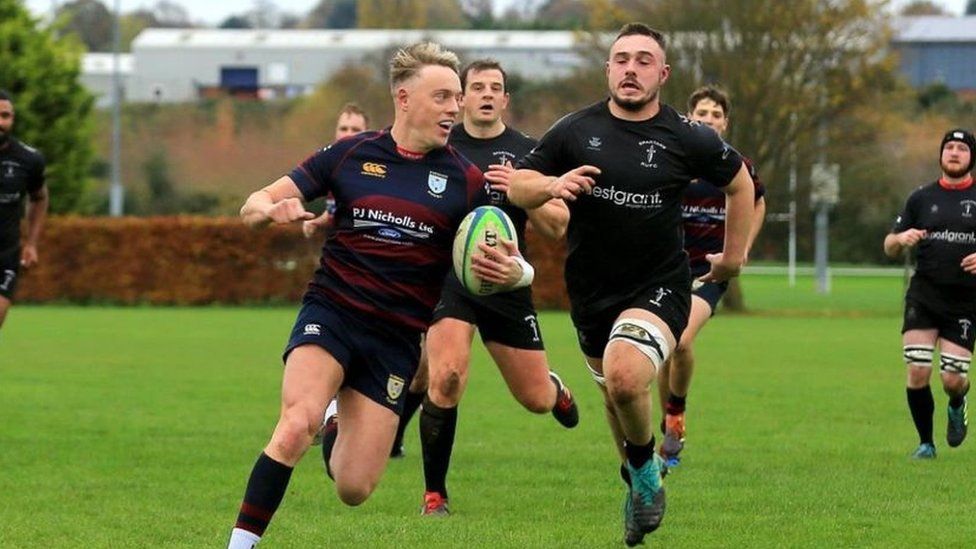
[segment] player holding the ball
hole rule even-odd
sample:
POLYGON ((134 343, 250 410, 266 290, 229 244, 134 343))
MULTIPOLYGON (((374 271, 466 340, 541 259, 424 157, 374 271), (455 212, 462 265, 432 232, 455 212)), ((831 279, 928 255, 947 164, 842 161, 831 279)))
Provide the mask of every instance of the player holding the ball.
POLYGON ((692 179, 702 178, 722 188, 727 194, 726 238, 722 253, 709 255, 712 269, 699 280, 716 283, 737 275, 743 262, 754 205, 754 185, 739 155, 706 126, 690 120, 660 101, 658 93, 669 77, 663 34, 639 22, 624 25, 611 46, 606 68, 610 98, 563 117, 546 134, 535 149, 521 161, 508 189, 511 202, 530 209, 557 197, 566 200, 570 210, 565 277, 571 305, 571 314, 587 364, 604 395, 608 422, 622 460, 621 472, 627 485, 624 514, 625 542, 634 546, 660 525, 664 514, 663 461, 654 451, 651 385, 688 322, 692 278, 682 240, 681 198, 692 179))
MULTIPOLYGON (((458 278, 453 272, 447 278, 440 300, 435 308, 425 347, 429 368, 429 383, 420 416, 420 433, 424 463, 425 491, 422 515, 448 515, 446 480, 455 438, 459 403, 467 384, 472 340, 476 329, 514 397, 526 409, 535 413, 551 413, 564 427, 574 427, 578 422, 577 408, 570 392, 549 368, 530 288, 530 278, 521 281, 521 288, 509 292, 475 295, 458 278)), ((508 182, 514 170, 512 164, 531 150, 536 141, 505 125, 501 118, 509 102, 504 71, 497 61, 486 59, 472 62, 461 72, 463 122, 452 129, 450 143, 482 169, 491 187, 491 204, 501 209, 512 220, 514 233, 506 239, 507 230, 500 231, 498 247, 530 268, 520 257, 525 251, 525 227, 529 219, 536 230, 549 237, 562 238, 568 217, 568 209, 561 200, 553 200, 527 211, 511 204, 507 199, 508 182)), ((414 406, 423 388, 414 386, 414 406)), ((498 218, 487 211, 482 219, 498 218)), ((405 424, 409 417, 403 416, 400 421, 405 424)))
MULTIPOLYGON (((363 503, 374 490, 386 466, 402 406, 404 389, 411 383, 419 358, 420 333, 426 329, 450 265, 453 237, 462 219, 474 208, 487 203, 488 196, 482 173, 446 143, 459 112, 458 99, 461 92, 457 56, 428 41, 399 50, 391 60, 390 82, 395 111, 394 125, 388 130, 359 133, 315 153, 288 174, 250 196, 240 212, 245 224, 252 227, 299 222, 314 217, 301 203, 331 193, 336 197, 335 226, 324 243, 321 263, 307 291, 285 351, 280 418, 269 441, 253 467, 228 547, 251 548, 258 543, 284 496, 293 469, 311 443, 320 426, 327 403, 338 393, 339 427, 327 432, 322 445, 330 450, 328 464, 339 498, 350 507, 363 503)), ((508 257, 483 258, 488 271, 504 275, 502 282, 521 276, 518 267, 508 257)))

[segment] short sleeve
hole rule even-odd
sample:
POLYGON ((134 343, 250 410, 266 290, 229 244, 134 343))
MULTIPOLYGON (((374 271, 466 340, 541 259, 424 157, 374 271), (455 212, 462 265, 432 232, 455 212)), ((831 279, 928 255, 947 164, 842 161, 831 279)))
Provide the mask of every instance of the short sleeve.
POLYGON ((702 124, 696 123, 690 123, 686 135, 685 144, 690 164, 690 170, 693 177, 704 179, 717 187, 724 187, 732 181, 741 168, 743 161, 738 152, 727 143, 722 140, 714 130, 702 124))
POLYGON ((753 180, 755 193, 755 201, 758 201, 765 196, 766 192, 765 186, 761 181, 758 170, 755 164, 751 159, 742 156, 742 162, 746 165, 748 172, 753 180))
POLYGON ((348 148, 341 142, 326 147, 311 155, 291 171, 289 175, 301 192, 305 201, 310 201, 328 194, 332 189, 334 174, 348 148))
POLYGON ((891 230, 892 233, 899 233, 911 228, 916 228, 917 220, 915 204, 917 203, 917 191, 910 195, 903 209, 895 220, 891 230))
POLYGON ((41 190, 45 183, 45 169, 46 163, 44 157, 38 152, 35 161, 31 167, 27 188, 28 193, 33 196, 34 195, 41 190))

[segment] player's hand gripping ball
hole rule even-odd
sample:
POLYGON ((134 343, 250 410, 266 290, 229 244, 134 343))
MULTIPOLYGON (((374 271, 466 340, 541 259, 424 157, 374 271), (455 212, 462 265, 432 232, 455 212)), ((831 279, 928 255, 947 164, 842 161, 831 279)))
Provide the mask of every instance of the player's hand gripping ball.
POLYGON ((500 209, 493 206, 481 206, 470 212, 462 221, 455 235, 453 247, 453 260, 454 272, 463 286, 474 295, 490 295, 504 289, 499 285, 482 279, 473 272, 471 258, 475 255, 482 254, 478 243, 484 243, 488 246, 499 250, 502 255, 506 253, 501 243, 501 239, 509 240, 517 244, 517 236, 513 221, 500 209))

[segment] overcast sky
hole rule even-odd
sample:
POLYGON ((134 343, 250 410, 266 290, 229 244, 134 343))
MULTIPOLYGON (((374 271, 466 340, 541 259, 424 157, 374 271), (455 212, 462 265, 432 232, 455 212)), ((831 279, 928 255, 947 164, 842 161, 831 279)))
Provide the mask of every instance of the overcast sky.
MULTIPOLYGON (((247 0, 217 0, 197 1, 175 0, 188 9, 192 20, 209 24, 216 25, 230 15, 247 11, 254 3, 247 0)), ((303 15, 318 3, 318 0, 272 0, 283 11, 303 15)), ((49 14, 53 7, 65 2, 53 0, 27 0, 26 2, 32 11, 39 15, 49 14)), ((119 0, 122 12, 155 5, 155 0, 119 0)), ((941 4, 949 11, 956 14, 962 14, 965 8, 966 0, 936 0, 936 4, 941 4)), ((493 0, 496 7, 496 13, 501 11, 513 4, 525 0, 493 0)), ((894 0, 895 6, 907 4, 909 0, 894 0)), ((101 0, 111 9, 114 4, 115 0, 101 0)))

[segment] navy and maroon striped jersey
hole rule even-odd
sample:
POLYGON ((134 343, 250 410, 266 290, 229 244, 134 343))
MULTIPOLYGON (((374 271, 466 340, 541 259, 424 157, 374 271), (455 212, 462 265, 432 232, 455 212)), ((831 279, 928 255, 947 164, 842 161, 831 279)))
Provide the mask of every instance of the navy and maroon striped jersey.
POLYGON ((307 201, 332 193, 336 201, 334 228, 325 240, 321 262, 308 289, 338 304, 408 329, 425 330, 439 296, 444 278, 450 267, 453 237, 463 217, 473 208, 488 203, 488 191, 481 171, 450 146, 432 151, 418 158, 398 149, 388 130, 363 133, 341 140, 309 157, 289 174, 307 201))
MULTIPOLYGON (((697 278, 709 272, 711 266, 705 258, 706 254, 720 253, 723 249, 724 245, 726 210, 726 195, 721 189, 701 179, 692 182, 685 190, 682 202, 682 215, 684 231, 684 247, 689 256, 691 275, 697 278)), ((743 157, 743 161, 747 167, 755 185, 755 200, 757 201, 765 195, 765 189, 759 178, 757 169, 749 159, 743 157)))

